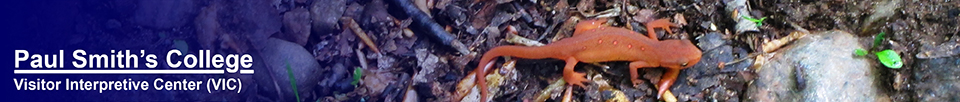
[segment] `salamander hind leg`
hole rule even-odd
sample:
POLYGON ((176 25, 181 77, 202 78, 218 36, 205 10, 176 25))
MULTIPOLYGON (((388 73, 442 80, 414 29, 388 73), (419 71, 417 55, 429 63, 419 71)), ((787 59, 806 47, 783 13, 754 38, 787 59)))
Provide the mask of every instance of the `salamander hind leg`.
POLYGON ((578 73, 574 71, 575 64, 576 65, 579 61, 575 58, 571 57, 566 59, 566 64, 563 70, 563 78, 568 84, 572 85, 576 85, 581 87, 585 87, 583 83, 585 81, 587 81, 587 79, 585 79, 585 74, 583 73, 578 73))

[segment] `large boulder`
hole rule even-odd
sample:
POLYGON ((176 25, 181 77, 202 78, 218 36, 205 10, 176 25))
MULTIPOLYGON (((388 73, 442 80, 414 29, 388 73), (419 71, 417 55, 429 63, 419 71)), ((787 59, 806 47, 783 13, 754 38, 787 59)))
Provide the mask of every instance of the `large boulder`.
POLYGON ((886 93, 883 93, 881 86, 878 81, 878 66, 872 62, 876 61, 865 57, 858 57, 853 54, 855 49, 868 49, 858 42, 858 38, 847 32, 841 31, 827 31, 808 35, 797 40, 792 44, 783 48, 770 58, 758 70, 759 79, 749 86, 747 94, 748 100, 757 101, 812 101, 847 102, 890 101, 886 93))

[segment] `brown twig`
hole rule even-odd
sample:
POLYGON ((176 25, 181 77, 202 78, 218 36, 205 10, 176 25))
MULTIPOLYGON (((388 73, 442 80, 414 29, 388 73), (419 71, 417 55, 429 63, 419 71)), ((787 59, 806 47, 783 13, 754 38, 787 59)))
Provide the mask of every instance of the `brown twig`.
POLYGON ((380 53, 379 49, 368 35, 364 32, 362 28, 360 28, 356 21, 353 19, 349 17, 344 17, 340 19, 341 23, 353 31, 362 41, 376 53, 380 53))
POLYGON ((767 42, 761 45, 763 53, 769 53, 774 51, 793 41, 798 39, 806 35, 807 35, 807 33, 800 31, 796 31, 792 32, 787 36, 767 42))
POLYGON ((663 100, 666 102, 677 102, 677 99, 673 93, 668 90, 664 93, 663 98, 663 100))

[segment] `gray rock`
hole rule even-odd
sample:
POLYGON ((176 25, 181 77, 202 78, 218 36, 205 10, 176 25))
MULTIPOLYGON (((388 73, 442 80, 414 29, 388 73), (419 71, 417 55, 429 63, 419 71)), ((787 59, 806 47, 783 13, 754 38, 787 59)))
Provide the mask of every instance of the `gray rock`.
POLYGON ((373 0, 368 3, 364 4, 363 13, 358 17, 353 18, 359 23, 361 27, 367 30, 371 30, 375 32, 386 32, 386 27, 390 26, 394 26, 393 22, 395 18, 392 17, 387 11, 387 4, 382 0, 373 0))
MULTIPOLYGON (((231 22, 238 27, 234 29, 236 29, 252 42, 255 43, 268 39, 271 35, 280 31, 280 27, 282 26, 280 14, 278 10, 274 8, 270 0, 239 0, 236 2, 228 2, 231 3, 236 3, 227 6, 227 7, 232 7, 229 12, 229 13, 221 15, 229 15, 237 17, 240 20, 237 22, 231 22)), ((225 25, 231 25, 230 23, 225 25)))
POLYGON ((262 43, 258 43, 257 45, 260 51, 260 56, 265 67, 257 69, 258 74, 254 74, 260 90, 265 91, 260 93, 271 94, 279 94, 277 95, 266 95, 269 97, 277 96, 282 97, 280 101, 296 101, 296 100, 292 86, 291 87, 287 66, 292 71, 298 90, 295 92, 300 94, 300 98, 307 98, 318 82, 319 78, 315 77, 319 72, 319 64, 306 49, 294 43, 274 38, 270 38, 262 43), (280 88, 278 93, 276 88, 280 88))
POLYGON ((877 77, 879 76, 877 67, 872 60, 865 57, 856 57, 853 53, 855 49, 865 49, 852 34, 842 31, 828 31, 808 35, 783 48, 773 56, 763 65, 758 69, 759 79, 755 80, 753 84, 749 86, 747 94, 748 100, 757 101, 805 101, 848 102, 885 101, 890 101, 886 93, 882 92, 877 77))
POLYGON ((284 33, 281 33, 280 36, 282 38, 289 41, 294 42, 302 46, 306 44, 311 33, 310 14, 305 8, 294 8, 294 9, 283 14, 284 33))
POLYGON ((197 14, 198 7, 193 0, 140 0, 134 14, 131 19, 134 24, 150 27, 161 29, 166 29, 184 25, 197 14))
POLYGON ((345 0, 323 0, 321 1, 316 1, 311 5, 310 10, 312 15, 313 23, 313 31, 321 33, 328 33, 333 32, 334 29, 338 28, 338 21, 343 15, 346 8, 346 4, 345 0))
POLYGON ((727 42, 723 39, 723 35, 721 33, 715 32, 710 32, 706 34, 705 34, 699 38, 698 37, 699 44, 698 44, 701 49, 705 50, 709 50, 720 46, 725 44, 727 42))
POLYGON ((924 102, 947 102, 960 100, 960 83, 960 77, 956 74, 960 73, 960 56, 953 56, 944 58, 924 59, 918 60, 918 65, 914 71, 916 72, 911 79, 918 81, 914 83, 916 88, 915 99, 924 102))
POLYGON ((877 1, 873 8, 871 11, 871 15, 865 19, 861 29, 860 35, 870 35, 877 34, 882 31, 883 26, 888 24, 890 18, 897 14, 900 8, 902 4, 900 4, 901 0, 883 0, 881 1, 877 1))

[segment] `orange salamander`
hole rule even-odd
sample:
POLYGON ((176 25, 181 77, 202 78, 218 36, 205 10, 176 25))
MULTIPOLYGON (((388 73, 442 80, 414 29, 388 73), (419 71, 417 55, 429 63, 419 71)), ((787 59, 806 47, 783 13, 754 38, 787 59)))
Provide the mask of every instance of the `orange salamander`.
POLYGON ((666 19, 661 19, 646 23, 649 32, 647 37, 628 29, 604 26, 601 24, 603 20, 590 20, 581 22, 577 24, 573 36, 539 47, 533 47, 509 45, 496 47, 487 52, 482 56, 478 66, 475 70, 477 79, 481 93, 481 102, 486 102, 487 90, 485 76, 486 72, 493 63, 491 61, 500 56, 510 56, 518 58, 535 59, 543 59, 548 58, 565 60, 566 64, 563 70, 563 79, 570 85, 576 85, 584 88, 585 74, 574 72, 574 66, 579 62, 591 63, 596 62, 621 61, 630 61, 629 69, 634 86, 640 84, 639 76, 637 72, 638 68, 651 68, 662 67, 668 69, 658 83, 658 98, 673 84, 680 70, 690 67, 698 63, 701 57, 702 52, 693 44, 687 40, 658 40, 652 28, 664 28, 670 34, 668 27, 676 27, 666 19))

